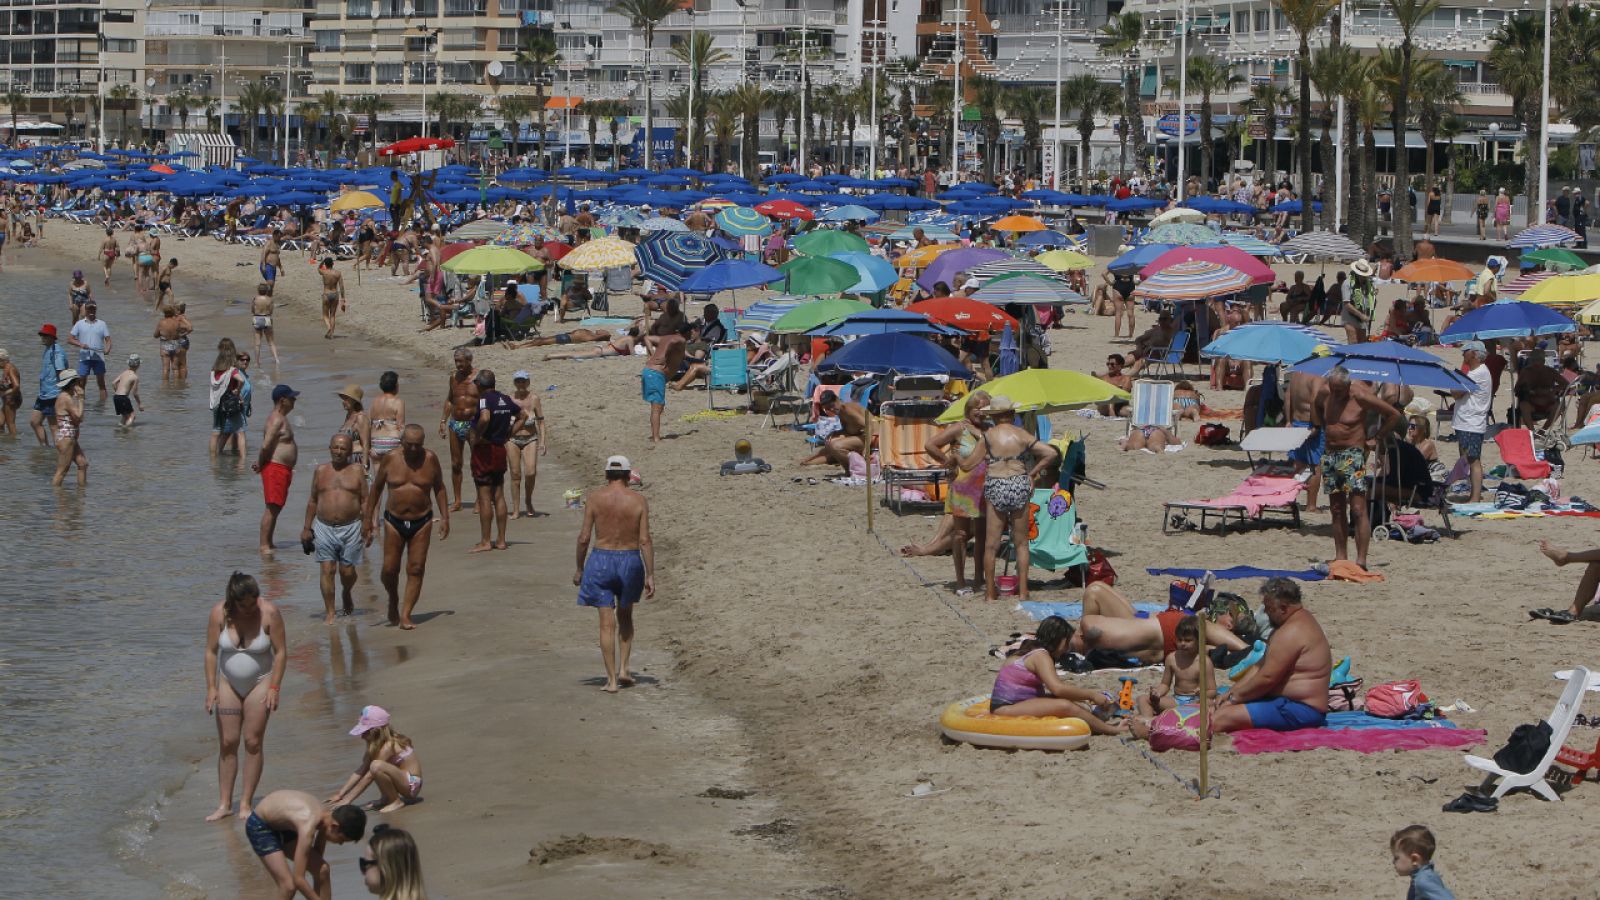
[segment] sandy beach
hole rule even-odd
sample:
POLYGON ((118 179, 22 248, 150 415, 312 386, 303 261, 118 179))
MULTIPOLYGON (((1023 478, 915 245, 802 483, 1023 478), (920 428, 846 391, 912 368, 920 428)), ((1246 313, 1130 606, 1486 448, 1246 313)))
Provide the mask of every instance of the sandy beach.
MULTIPOLYGON (((501 375, 528 367, 554 432, 553 451, 541 468, 538 504, 552 516, 513 523, 511 552, 465 556, 476 516, 454 517, 451 540, 435 545, 420 613, 439 613, 410 634, 380 626, 378 587, 364 572, 357 621, 325 630, 303 608, 292 622, 291 690, 270 731, 264 786, 332 790, 360 757, 346 731, 366 702, 388 707, 428 761, 428 801, 386 819, 417 834, 430 884, 442 896, 772 897, 996 897, 1028 892, 1077 897, 1400 897, 1406 889, 1389 864, 1387 837, 1400 826, 1424 822, 1439 836, 1439 871, 1460 896, 1594 897, 1583 856, 1596 815, 1592 785, 1581 785, 1559 805, 1513 796, 1493 816, 1441 814, 1440 807, 1477 780, 1457 752, 1212 754, 1211 776, 1222 798, 1200 802, 1131 746, 1108 737, 1070 754, 996 752, 942 741, 936 716, 948 702, 988 691, 998 664, 985 651, 1030 623, 1014 605, 953 596, 947 556, 903 562, 892 549, 930 536, 937 518, 877 508, 874 533, 866 531, 866 489, 801 481, 799 436, 760 428, 758 416, 682 420, 707 406, 699 390, 669 396, 665 443, 651 447, 633 359, 540 363, 543 352, 480 349, 476 361, 501 375), (636 656, 646 684, 612 698, 599 693, 593 614, 575 607, 569 571, 577 517, 557 508, 562 489, 595 487, 601 460, 626 453, 642 475, 657 539, 658 597, 641 610, 636 656), (741 437, 775 468, 770 475, 717 477, 741 437), (911 799, 920 780, 949 792, 911 799)), ((1384 584, 1309 583, 1307 605, 1368 686, 1410 676, 1441 704, 1461 697, 1480 711, 1457 723, 1487 730, 1490 754, 1516 725, 1544 716, 1558 694, 1552 671, 1591 662, 1592 628, 1528 622, 1527 608, 1567 604, 1579 571, 1555 569, 1536 549, 1538 538, 1585 547, 1595 532, 1585 519, 1477 522, 1456 518, 1461 535, 1430 546, 1375 542, 1371 559, 1384 584)), ((1059 415, 1054 428, 1087 434, 1089 473, 1108 487, 1081 491, 1079 514, 1135 599, 1165 600, 1167 579, 1144 574, 1154 566, 1301 568, 1332 555, 1327 513, 1310 514, 1302 531, 1274 527, 1226 536, 1160 533, 1161 501, 1225 494, 1247 470, 1241 450, 1197 448, 1156 456, 1118 451, 1124 422, 1059 415)), ((398 367, 412 419, 427 425, 442 399, 446 359, 468 330, 417 334, 416 298, 390 278, 364 273, 329 351, 329 365, 372 387, 381 368, 398 367)), ((213 743, 188 747, 196 770, 164 806, 150 849, 155 868, 226 858, 168 892, 196 896, 262 896, 259 874, 239 831, 199 823, 214 804, 213 743)), ((243 302, 254 284, 256 251, 201 238, 167 245, 243 302)), ((1053 367, 1092 370, 1112 348, 1110 320, 1077 313, 1051 335, 1053 367)), ((315 353, 314 264, 295 254, 279 286, 281 313, 302 349, 315 353)), ((52 221, 53 266, 88 268, 98 232, 52 221)), ((1570 455, 1566 493, 1600 496, 1600 466, 1570 455)), ((1082 594, 1035 571, 1034 600, 1076 600, 1082 594)), ((339 895, 356 889, 353 849, 334 855, 339 895)), ((313 583, 311 563, 280 553, 278 578, 313 583)), ((1159 761, 1185 779, 1198 774, 1194 754, 1168 754, 1159 761)), ((1240 407, 1238 392, 1204 392, 1211 407, 1240 407)), ((297 483, 284 519, 297 520, 306 495, 297 483)), ((217 297, 179 284, 180 299, 203 304, 217 297)), ((1080 683, 1111 690, 1117 678, 1103 673, 1080 683)), ((306 433, 304 446, 321 447, 327 432, 306 433)), ((1595 734, 1579 727, 1569 742, 1580 746, 1595 734)), ((1256 602, 1254 583, 1228 585, 1256 602)))

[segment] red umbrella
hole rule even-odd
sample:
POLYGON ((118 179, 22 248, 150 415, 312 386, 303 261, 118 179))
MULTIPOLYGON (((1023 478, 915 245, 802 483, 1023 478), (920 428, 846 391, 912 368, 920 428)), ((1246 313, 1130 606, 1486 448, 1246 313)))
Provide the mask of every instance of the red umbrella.
POLYGON ((551 261, 556 261, 561 259, 573 250, 571 246, 563 242, 551 241, 547 241, 543 244, 543 248, 551 261))
POLYGON ((786 219, 798 219, 804 221, 812 221, 815 217, 814 213, 804 205, 793 201, 780 199, 764 202, 755 207, 756 211, 773 218, 786 219))
POLYGON ((1259 259, 1235 247, 1220 247, 1202 248, 1179 246, 1164 253, 1138 272, 1142 279, 1147 279, 1177 264, 1192 261, 1211 262, 1238 270, 1251 278, 1254 283, 1270 284, 1277 278, 1273 270, 1259 259))
POLYGON ((1008 323, 1015 332, 1020 327, 1016 319, 993 305, 964 297, 944 297, 920 301, 905 308, 909 311, 924 314, 933 321, 976 334, 1000 333, 1008 323))
POLYGON ((380 156, 406 155, 426 150, 448 149, 454 147, 455 143, 452 139, 444 137, 436 138, 429 138, 417 137, 405 139, 384 147, 378 151, 380 156))
POLYGON ((440 251, 438 262, 441 264, 466 251, 475 247, 479 246, 479 242, 455 242, 444 246, 440 251))

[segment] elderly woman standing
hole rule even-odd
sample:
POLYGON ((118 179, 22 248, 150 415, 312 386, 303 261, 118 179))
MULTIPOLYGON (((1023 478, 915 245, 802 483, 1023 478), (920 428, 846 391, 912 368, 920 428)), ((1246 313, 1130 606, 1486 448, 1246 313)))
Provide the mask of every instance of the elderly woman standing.
POLYGON ((1011 399, 1002 395, 992 397, 983 414, 990 422, 973 454, 958 460, 961 469, 970 472, 981 463, 986 466, 983 494, 988 507, 983 562, 986 602, 998 600, 997 586, 994 572, 1000 537, 1007 526, 1011 528, 1019 573, 1018 599, 1028 600, 1029 542, 1028 513, 1033 491, 1033 478, 1059 455, 1055 448, 1041 441, 1033 434, 1012 424, 1017 409, 1011 399), (1031 457, 1034 461, 1030 468, 1024 464, 1031 457))
POLYGON ((954 528, 949 542, 956 573, 955 588, 958 595, 965 596, 973 593, 966 580, 966 543, 969 537, 974 537, 978 550, 983 547, 986 532, 983 505, 983 490, 987 465, 980 461, 969 471, 961 467, 961 461, 973 456, 983 439, 986 423, 984 415, 991 398, 985 391, 977 390, 967 395, 963 420, 946 427, 926 441, 925 449, 931 457, 950 470, 950 480, 946 496, 946 512, 950 515, 954 528))

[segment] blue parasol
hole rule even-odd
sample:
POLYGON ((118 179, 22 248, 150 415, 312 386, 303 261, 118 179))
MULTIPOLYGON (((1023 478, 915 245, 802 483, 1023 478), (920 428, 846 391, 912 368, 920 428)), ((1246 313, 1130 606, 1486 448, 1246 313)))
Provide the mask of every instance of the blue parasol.
POLYGON ((812 330, 808 334, 815 336, 850 337, 877 334, 951 335, 963 334, 959 330, 935 323, 923 314, 894 309, 877 309, 854 314, 812 330))
POLYGON ((1441 343, 1449 344, 1472 339, 1485 340, 1503 338, 1538 336, 1577 331, 1576 323, 1559 312, 1537 303, 1507 300, 1492 303, 1469 312, 1457 320, 1438 337, 1441 343))
POLYGON ((945 349, 921 337, 904 334, 889 333, 865 336, 828 355, 817 368, 818 373, 837 371, 882 374, 945 374, 969 380, 974 375, 945 349))
POLYGON ((766 285, 782 279, 784 274, 775 269, 760 263, 739 259, 723 259, 712 263, 694 272, 682 281, 678 289, 686 293, 699 294, 712 294, 723 291, 766 285))
POLYGON ((1002 331, 996 365, 996 374, 1001 377, 1013 374, 1020 370, 1020 356, 1016 336, 1011 325, 1007 323, 1002 331))
POLYGON ((1201 349, 1201 356, 1216 358, 1223 357, 1245 361, 1288 364, 1307 359, 1313 355, 1319 345, 1330 347, 1339 346, 1340 342, 1311 327, 1290 323, 1261 321, 1248 323, 1231 329, 1201 349))
POLYGON ((1293 365, 1290 370, 1325 376, 1335 367, 1342 366, 1349 372, 1352 379, 1378 383, 1387 383, 1451 391, 1472 391, 1475 387, 1473 382, 1447 367, 1439 358, 1391 340, 1335 348, 1326 356, 1317 356, 1293 365))
POLYGON ((868 253, 856 251, 831 254, 830 258, 844 262, 854 267, 862 279, 845 292, 872 294, 886 290, 894 285, 900 277, 892 265, 886 260, 868 253))

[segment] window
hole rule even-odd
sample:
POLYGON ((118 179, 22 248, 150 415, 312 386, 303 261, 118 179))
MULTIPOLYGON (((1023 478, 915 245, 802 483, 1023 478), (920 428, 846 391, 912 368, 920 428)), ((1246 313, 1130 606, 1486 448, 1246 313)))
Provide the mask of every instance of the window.
POLYGON ((346 5, 346 14, 347 18, 369 18, 372 14, 372 0, 347 0, 346 5))
POLYGON ((369 84, 371 80, 371 65, 363 63, 345 64, 344 73, 346 83, 359 84, 369 84))
POLYGON ((134 14, 130 11, 120 11, 106 10, 101 15, 101 21, 104 23, 112 23, 131 24, 134 20, 134 14))
POLYGON ((486 0, 444 0, 444 11, 446 16, 480 16, 486 14, 486 0))
POLYGON ((105 48, 106 52, 115 53, 134 53, 138 52, 138 42, 133 39, 115 39, 107 38, 105 41, 105 48))
POLYGON ((1260 33, 1269 31, 1270 11, 1264 10, 1256 10, 1253 15, 1254 21, 1254 31, 1260 33))
POLYGON ((380 63, 375 66, 376 78, 376 83, 382 85, 402 84, 405 67, 403 63, 380 63))
POLYGON ((315 51, 338 51, 341 46, 341 32, 335 31, 316 31, 315 36, 315 51))

